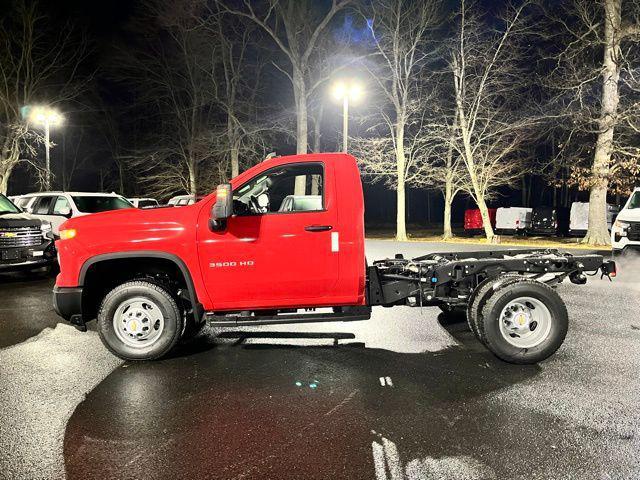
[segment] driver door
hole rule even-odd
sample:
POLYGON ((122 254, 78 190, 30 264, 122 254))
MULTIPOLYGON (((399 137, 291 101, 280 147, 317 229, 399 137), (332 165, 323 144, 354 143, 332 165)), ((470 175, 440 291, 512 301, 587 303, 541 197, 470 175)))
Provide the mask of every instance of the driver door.
POLYGON ((281 165, 258 174, 234 190, 234 215, 228 220, 224 231, 211 231, 206 222, 200 221, 198 245, 202 272, 206 287, 215 309, 237 310, 264 309, 323 304, 331 305, 338 278, 338 253, 334 237, 337 219, 332 197, 334 193, 332 173, 320 162, 281 165))

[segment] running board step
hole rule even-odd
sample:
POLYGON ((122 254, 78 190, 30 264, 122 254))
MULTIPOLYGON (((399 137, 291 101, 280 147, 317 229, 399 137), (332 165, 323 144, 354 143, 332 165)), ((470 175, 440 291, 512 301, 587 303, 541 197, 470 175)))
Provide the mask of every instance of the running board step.
POLYGON ((371 318, 371 308, 352 308, 348 312, 330 313, 285 314, 266 316, 252 316, 230 315, 223 315, 208 313, 205 314, 205 319, 210 325, 219 327, 230 326, 274 325, 281 324, 315 323, 320 322, 356 321, 367 320, 371 318))

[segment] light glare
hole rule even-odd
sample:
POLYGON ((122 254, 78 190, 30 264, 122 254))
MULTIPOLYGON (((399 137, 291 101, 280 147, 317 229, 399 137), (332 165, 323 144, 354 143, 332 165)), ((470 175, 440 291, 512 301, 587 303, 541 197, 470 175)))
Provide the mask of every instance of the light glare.
POLYGON ((356 80, 350 80, 348 81, 338 81, 334 84, 332 92, 333 96, 336 100, 342 100, 346 97, 350 101, 356 101, 360 99, 363 95, 363 89, 361 84, 356 80))
POLYGON ((64 119, 62 115, 54 109, 47 107, 37 106, 32 108, 29 114, 29 118, 31 122, 43 125, 48 124, 52 126, 62 124, 64 119))

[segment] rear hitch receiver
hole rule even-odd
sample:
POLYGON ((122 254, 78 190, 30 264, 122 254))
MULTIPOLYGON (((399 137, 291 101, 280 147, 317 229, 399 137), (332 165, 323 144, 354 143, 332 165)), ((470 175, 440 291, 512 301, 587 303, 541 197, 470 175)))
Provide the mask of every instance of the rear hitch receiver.
POLYGON ((606 276, 610 281, 617 276, 617 267, 615 261, 610 260, 604 262, 601 267, 601 279, 606 276))
POLYGON ((579 271, 573 271, 569 276, 569 280, 573 283, 579 285, 583 285, 587 283, 587 278, 583 272, 579 271))

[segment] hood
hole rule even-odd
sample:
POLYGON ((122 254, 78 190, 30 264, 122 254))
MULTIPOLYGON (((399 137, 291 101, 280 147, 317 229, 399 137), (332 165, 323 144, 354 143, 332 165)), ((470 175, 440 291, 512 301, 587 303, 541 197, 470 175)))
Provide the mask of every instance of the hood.
POLYGON ((93 250, 112 251, 122 251, 145 248, 150 249, 162 249, 162 242, 171 242, 175 245, 182 241, 179 237, 189 234, 195 234, 198 213, 202 205, 197 204, 190 206, 147 209, 142 210, 136 208, 117 210, 92 214, 71 218, 60 226, 60 230, 71 229, 77 229, 77 235, 73 240, 93 250))
POLYGON ((623 221, 640 222, 640 207, 635 209, 624 209, 618 214, 617 219, 623 221))
POLYGON ((0 228, 15 228, 35 226, 39 227, 43 223, 40 219, 33 216, 27 213, 12 213, 8 214, 0 214, 0 228))

